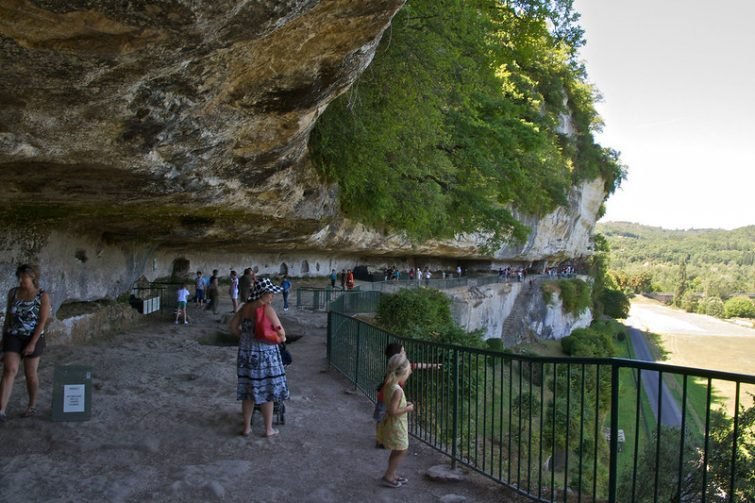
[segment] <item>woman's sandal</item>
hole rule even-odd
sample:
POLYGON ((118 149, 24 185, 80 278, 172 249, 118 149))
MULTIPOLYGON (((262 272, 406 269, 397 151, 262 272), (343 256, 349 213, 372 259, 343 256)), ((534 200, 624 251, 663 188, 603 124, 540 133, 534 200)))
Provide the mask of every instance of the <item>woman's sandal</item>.
POLYGON ((397 475, 395 480, 401 484, 403 485, 408 483, 409 479, 403 476, 401 476, 397 475))
POLYGON ((383 486, 391 488, 398 488, 402 486, 402 483, 397 479, 393 481, 388 480, 382 477, 381 481, 383 486))
POLYGON ((35 407, 28 407, 22 415, 22 417, 26 418, 35 416, 36 412, 36 411, 35 407))

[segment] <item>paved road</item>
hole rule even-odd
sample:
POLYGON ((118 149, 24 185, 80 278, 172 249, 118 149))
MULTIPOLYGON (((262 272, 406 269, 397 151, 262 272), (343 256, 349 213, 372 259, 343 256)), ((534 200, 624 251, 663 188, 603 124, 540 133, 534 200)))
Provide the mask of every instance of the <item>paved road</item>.
MULTIPOLYGON (((666 385, 662 383, 660 390, 662 398, 661 407, 661 423, 666 426, 681 426, 681 412, 678 404, 666 385)), ((655 371, 641 370, 641 379, 643 388, 650 403, 656 421, 658 417, 659 372, 655 371)), ((634 350, 636 359, 646 361, 654 361, 652 354, 641 331, 635 328, 630 328, 630 336, 634 350)))

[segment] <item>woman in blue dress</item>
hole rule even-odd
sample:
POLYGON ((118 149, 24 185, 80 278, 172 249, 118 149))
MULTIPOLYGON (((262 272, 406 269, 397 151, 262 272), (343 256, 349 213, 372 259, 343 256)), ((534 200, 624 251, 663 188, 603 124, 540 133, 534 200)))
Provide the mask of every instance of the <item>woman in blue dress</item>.
POLYGON ((232 333, 240 338, 237 361, 238 384, 237 389, 237 400, 242 400, 243 428, 241 434, 247 437, 251 432, 251 419, 255 404, 259 404, 264 422, 264 436, 269 437, 279 434, 272 426, 274 403, 289 399, 289 394, 285 372, 277 342, 266 342, 255 336, 255 330, 258 317, 264 316, 277 335, 278 342, 286 342, 285 332, 275 311, 271 305, 275 293, 281 293, 281 287, 274 285, 269 279, 265 278, 255 282, 248 300, 232 318, 229 325, 232 333))

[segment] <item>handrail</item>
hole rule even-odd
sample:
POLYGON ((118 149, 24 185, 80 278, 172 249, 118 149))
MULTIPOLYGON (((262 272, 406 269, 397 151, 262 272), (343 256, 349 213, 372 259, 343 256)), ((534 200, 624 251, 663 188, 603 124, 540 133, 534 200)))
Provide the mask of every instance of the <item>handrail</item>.
MULTIPOLYGON (((744 415, 738 406, 744 403, 748 387, 755 391, 755 376, 622 358, 544 357, 523 355, 403 338, 338 310, 346 305, 339 299, 331 303, 328 318, 328 362, 374 402, 385 367, 384 346, 391 341, 402 341, 411 360, 423 364, 407 383, 407 394, 418 407, 409 419, 411 435, 449 457, 452 463, 466 466, 535 501, 669 501, 744 501, 749 495, 737 469, 747 455, 743 450, 744 415), (679 390, 673 400, 680 403, 681 416, 673 427, 661 423, 661 410, 668 408, 659 392, 657 417, 653 417, 641 384, 654 376, 660 386, 679 390), (714 387, 733 382, 737 391, 732 420, 720 413, 712 400, 714 387), (702 402, 693 398, 693 394, 705 397, 702 402)), ((380 292, 364 292, 348 296, 352 305, 375 306, 380 292)))

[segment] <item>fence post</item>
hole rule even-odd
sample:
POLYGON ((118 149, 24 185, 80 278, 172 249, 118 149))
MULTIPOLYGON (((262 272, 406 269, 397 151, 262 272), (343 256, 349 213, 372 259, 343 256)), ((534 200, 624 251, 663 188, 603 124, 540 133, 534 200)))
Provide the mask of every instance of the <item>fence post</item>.
MULTIPOLYGON (((327 313, 328 317, 326 335, 326 351, 328 364, 329 368, 332 364, 332 352, 333 342, 332 344, 334 322, 335 312, 331 311, 327 313)), ((297 291, 297 298, 298 296, 298 289, 297 291)))
POLYGON ((459 373, 458 350, 454 348, 453 353, 453 399, 452 434, 451 459, 451 468, 456 469, 457 453, 457 448, 458 430, 459 426, 458 422, 459 408, 459 373))
POLYGON ((359 369, 359 365, 361 350, 361 332, 362 322, 357 323, 357 337, 356 346, 355 365, 355 369, 354 382, 355 390, 358 389, 359 369))
POLYGON ((619 382, 619 365, 614 362, 611 368, 611 411, 610 428, 609 451, 609 476, 608 501, 612 503, 616 502, 617 479, 618 477, 617 469, 618 453, 618 428, 619 382))

